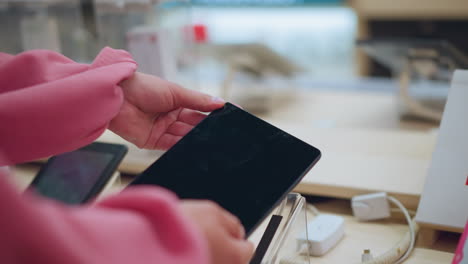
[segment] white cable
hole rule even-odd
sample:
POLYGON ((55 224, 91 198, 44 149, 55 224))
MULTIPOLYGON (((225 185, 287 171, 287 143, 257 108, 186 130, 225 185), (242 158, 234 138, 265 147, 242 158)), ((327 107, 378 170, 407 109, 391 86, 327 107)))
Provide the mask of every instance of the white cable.
MULTIPOLYGON (((404 213, 400 210, 402 209, 396 208, 392 208, 390 209, 392 213, 404 213)), ((412 210, 407 210, 410 216, 412 216, 416 215, 416 211, 412 210)))
POLYGON ((383 254, 372 259, 373 260, 363 262, 360 264, 397 264, 401 263, 407 259, 411 253, 414 247, 416 235, 419 229, 419 227, 415 221, 410 218, 408 211, 398 200, 393 197, 387 196, 389 201, 397 206, 405 216, 409 226, 409 231, 405 235, 394 247, 383 254))
POLYGON ((412 251, 414 247, 416 234, 414 226, 408 211, 403 205, 402 203, 395 198, 391 196, 388 196, 388 200, 395 205, 400 208, 400 209, 403 213, 408 223, 410 232, 410 243, 409 247, 403 256, 396 262, 394 263, 397 264, 402 263, 404 260, 408 258, 412 251))
MULTIPOLYGON (((397 243, 394 247, 383 254, 377 257, 376 257, 370 261, 363 262, 360 264, 385 264, 396 263, 401 260, 402 262, 402 256, 404 253, 409 251, 410 247, 410 232, 408 231, 400 242, 397 243), (409 249, 405 251, 404 249, 409 249)), ((415 233, 417 233, 418 228, 419 228, 417 224, 413 221, 413 225, 415 229, 415 233)))

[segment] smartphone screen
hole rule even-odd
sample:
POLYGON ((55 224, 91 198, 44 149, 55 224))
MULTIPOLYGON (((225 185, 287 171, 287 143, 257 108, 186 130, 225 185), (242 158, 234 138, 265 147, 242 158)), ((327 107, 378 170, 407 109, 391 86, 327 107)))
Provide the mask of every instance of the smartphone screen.
POLYGON ((112 144, 102 143, 93 143, 93 144, 78 150, 58 155, 50 159, 32 182, 31 188, 41 195, 70 204, 79 204, 85 202, 99 191, 104 185, 107 180, 111 177, 126 151, 126 147, 112 144))
POLYGON ((130 184, 149 184, 161 186, 173 191, 182 199, 208 199, 216 202, 239 218, 244 226, 248 236, 271 211, 293 188, 320 158, 320 151, 312 146, 304 142, 231 104, 227 103, 223 108, 213 112, 139 176, 130 184))

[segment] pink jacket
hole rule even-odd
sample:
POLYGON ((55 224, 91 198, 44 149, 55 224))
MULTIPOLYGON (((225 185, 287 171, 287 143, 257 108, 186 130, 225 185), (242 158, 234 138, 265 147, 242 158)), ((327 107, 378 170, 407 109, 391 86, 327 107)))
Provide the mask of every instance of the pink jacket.
MULTIPOLYGON (((22 195, 7 181, 7 173, 0 168, 0 264, 16 263, 101 264, 155 263, 172 264, 187 263, 194 264, 208 263, 206 243, 199 232, 180 210, 176 196, 168 191, 157 187, 135 187, 94 204, 80 207, 70 207, 29 194, 22 195)), ((43 50, 25 52, 15 56, 0 53, 0 150, 4 156, 0 158, 0 166, 9 165, 73 150, 92 142, 106 129, 110 121, 118 112, 123 100, 123 94, 118 84, 133 74, 137 66, 127 52, 105 48, 91 65, 76 63, 59 54, 43 50)))

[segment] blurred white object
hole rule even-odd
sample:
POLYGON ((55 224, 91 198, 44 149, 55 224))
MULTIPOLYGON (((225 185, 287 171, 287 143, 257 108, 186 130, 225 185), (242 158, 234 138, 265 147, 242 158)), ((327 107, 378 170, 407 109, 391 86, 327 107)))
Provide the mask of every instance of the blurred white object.
POLYGON ((355 196, 352 198, 351 205, 353 212, 353 214, 357 219, 366 221, 368 220, 372 220, 386 218, 390 216, 390 208, 387 196, 387 194, 383 192, 379 192, 381 193, 377 193, 355 196))
POLYGON ((21 34, 22 46, 23 50, 40 49, 45 49, 52 50, 57 52, 61 52, 61 49, 59 35, 57 21, 53 18, 49 17, 45 14, 39 14, 35 15, 29 16, 24 17, 21 21, 21 34))
POLYGON ((198 46, 198 52, 205 56, 212 57, 227 65, 228 69, 221 87, 221 97, 228 101, 232 101, 240 105, 248 111, 257 114, 269 111, 271 107, 272 93, 271 89, 265 88, 252 82, 247 85, 243 83, 240 87, 234 87, 234 81, 238 74, 249 78, 253 81, 259 81, 264 79, 269 76, 280 76, 284 78, 289 78, 304 70, 298 66, 287 58, 279 54, 263 44, 253 43, 245 43, 243 44, 210 44, 198 46))
POLYGON ((137 27, 127 33, 127 41, 128 48, 133 57, 138 64, 139 71, 145 73, 155 75, 167 80, 172 80, 176 77, 177 69, 176 64, 177 60, 173 50, 172 39, 169 30, 147 26, 137 27))
POLYGON ((411 69, 409 61, 408 64, 405 68, 405 70, 400 73, 399 80, 400 84, 399 95, 399 110, 401 116, 414 117, 435 121, 440 121, 442 117, 443 112, 447 98, 449 84, 427 80, 422 82, 421 81, 417 84, 411 84, 411 76, 413 71, 411 69))
POLYGON ((306 240, 306 237, 298 237, 298 244, 308 243, 308 251, 311 256, 323 256, 339 242, 343 238, 344 234, 344 218, 340 216, 328 214, 320 214, 312 220, 308 222, 307 230, 308 234, 306 240))
POLYGON ((416 220, 423 224, 434 226, 438 229, 461 232, 468 218, 468 211, 466 206, 468 202, 468 124, 465 119, 468 114, 468 70, 457 70, 454 75, 449 93, 448 99, 443 116, 436 145, 417 213, 416 220))
POLYGON ((209 29, 211 43, 220 44, 260 43, 265 45, 294 62, 304 67, 305 70, 323 78, 338 78, 355 76, 355 61, 354 57, 355 41, 358 20, 354 10, 348 6, 336 5, 306 5, 282 7, 263 7, 259 6, 254 8, 236 7, 224 7, 202 6, 193 7, 193 17, 196 22, 205 24, 209 29))

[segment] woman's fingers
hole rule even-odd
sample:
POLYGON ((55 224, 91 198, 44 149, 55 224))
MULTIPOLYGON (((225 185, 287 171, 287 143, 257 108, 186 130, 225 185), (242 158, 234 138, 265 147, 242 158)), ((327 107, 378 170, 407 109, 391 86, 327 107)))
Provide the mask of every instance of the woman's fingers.
POLYGON ((205 94, 198 91, 187 89, 180 86, 176 84, 171 84, 170 87, 172 91, 174 98, 174 106, 186 108, 199 111, 206 112, 210 112, 224 106, 225 102, 223 99, 205 94))
POLYGON ((251 242, 247 240, 233 240, 231 244, 233 249, 232 252, 236 255, 230 256, 234 259, 238 260, 234 263, 243 263, 248 264, 252 258, 254 253, 255 248, 252 242, 251 242))
POLYGON ((177 121, 176 121, 167 129, 166 133, 176 136, 185 136, 194 126, 183 122, 177 121))
POLYGON ((147 146, 146 148, 152 149, 167 150, 170 148, 179 141, 182 137, 183 136, 177 136, 169 134, 163 134, 159 139, 153 146, 147 146))
POLYGON ((119 113, 109 124, 109 129, 123 138, 139 147, 143 147, 146 143, 149 137, 152 130, 154 118, 142 112, 138 108, 127 101, 124 101, 119 113))
POLYGON ((197 111, 189 109, 183 109, 179 115, 178 118, 179 121, 186 123, 193 126, 197 125, 200 122, 206 117, 206 115, 197 111))
POLYGON ((244 239, 245 235, 245 230, 242 225, 239 219, 238 218, 227 211, 223 210, 221 213, 222 221, 223 224, 226 229, 231 236, 237 239, 244 239))
POLYGON ((125 100, 118 115, 111 122, 109 128, 127 140, 142 148, 168 149, 184 136, 196 125, 204 119, 206 115, 199 112, 210 112, 221 107, 225 104, 224 100, 196 91, 187 89, 162 79, 155 76, 139 73, 135 73, 133 77, 120 83, 124 92, 125 100))
POLYGON ((168 112, 178 108, 187 108, 204 112, 210 112, 223 106, 225 102, 221 99, 193 90, 187 89, 175 84, 154 76, 137 72, 133 77, 120 83, 125 95, 125 98, 143 111, 154 114, 162 112, 168 112))

